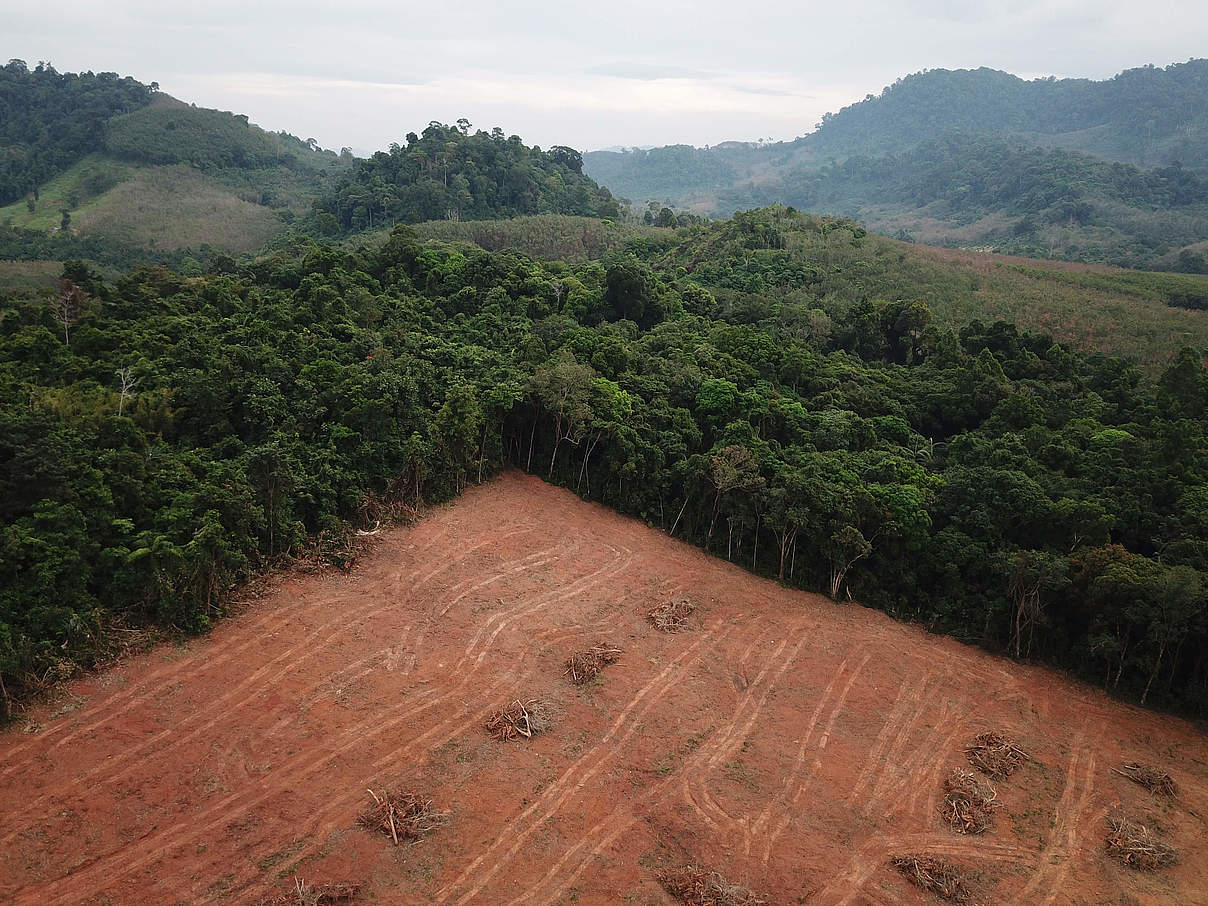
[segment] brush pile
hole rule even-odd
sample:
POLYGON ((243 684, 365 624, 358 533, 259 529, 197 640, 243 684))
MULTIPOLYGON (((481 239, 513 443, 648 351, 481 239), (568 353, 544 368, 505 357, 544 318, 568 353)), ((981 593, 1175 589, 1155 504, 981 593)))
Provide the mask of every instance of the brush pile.
POLYGON ((676 632, 685 628, 689 619, 696 610, 696 605, 686 599, 671 600, 659 605, 649 612, 649 618, 656 628, 664 632, 676 632))
POLYGON ((1130 867, 1139 870, 1155 870, 1175 863, 1179 857, 1175 848, 1161 840, 1145 826, 1118 811, 1108 816, 1109 831, 1106 840, 1108 853, 1130 867))
POLYGON ((935 857, 926 855, 908 855, 892 859, 892 863, 911 883, 940 897, 961 904, 973 904, 973 894, 964 875, 955 867, 935 857))
POLYGON ((548 706, 539 700, 522 701, 517 699, 501 710, 494 712, 485 723, 486 730, 495 740, 506 741, 520 737, 529 738, 550 728, 552 724, 548 711, 548 706))
POLYGON ((1154 766, 1137 763, 1126 763, 1117 772, 1154 793, 1167 798, 1174 798, 1178 792, 1177 784, 1169 774, 1154 766))
POLYGON ((688 906, 766 906, 768 900, 756 894, 748 887, 730 883, 719 873, 694 865, 658 870, 656 876, 660 884, 674 897, 688 906))
POLYGON ((961 834, 982 834, 992 825, 997 795, 994 789, 971 773, 957 769, 944 781, 945 797, 941 809, 944 820, 961 834))
POLYGON ((359 817, 358 822, 365 829, 382 833, 391 838, 396 845, 408 840, 417 840, 429 832, 447 823, 449 814, 435 811, 431 800, 407 791, 384 792, 381 796, 369 789, 370 796, 375 800, 359 817))
POLYGON ((581 685, 591 681, 601 672, 604 667, 616 663, 621 653, 621 649, 603 645, 597 645, 586 651, 573 654, 566 662, 566 675, 570 676, 574 684, 581 685))
POLYGON ((971 765, 988 776, 997 780, 1005 780, 1025 762, 1030 760, 1029 756, 1003 735, 993 732, 987 732, 978 735, 965 751, 971 765))
POLYGON ((340 884, 311 885, 295 877, 294 888, 263 901, 260 906, 347 906, 355 901, 359 889, 356 885, 340 884))

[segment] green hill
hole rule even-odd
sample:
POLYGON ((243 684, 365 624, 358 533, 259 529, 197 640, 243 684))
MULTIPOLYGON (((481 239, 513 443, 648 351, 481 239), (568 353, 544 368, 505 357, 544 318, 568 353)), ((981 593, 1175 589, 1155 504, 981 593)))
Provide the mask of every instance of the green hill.
POLYGON ((547 213, 614 218, 621 209, 608 191, 582 173, 582 158, 576 150, 558 145, 547 151, 524 145, 518 136, 505 137, 501 130, 469 132, 470 124, 462 119, 455 127, 433 122, 419 135, 408 133, 405 146, 392 145, 389 152, 380 152, 361 162, 319 204, 320 226, 327 231, 353 231, 398 223, 413 223, 432 220, 493 219, 547 213))
POLYGON ((764 145, 729 143, 702 150, 679 145, 645 151, 588 153, 584 158, 586 173, 636 203, 652 200, 723 216, 737 210, 777 202, 860 219, 873 229, 944 245, 987 247, 1006 252, 1144 267, 1208 270, 1196 246, 1208 238, 1205 174, 1208 170, 1208 61, 1197 60, 1161 69, 1150 67, 1127 71, 1108 81, 1038 79, 1029 82, 994 70, 930 71, 907 77, 875 96, 826 116, 815 132, 793 142, 764 145))

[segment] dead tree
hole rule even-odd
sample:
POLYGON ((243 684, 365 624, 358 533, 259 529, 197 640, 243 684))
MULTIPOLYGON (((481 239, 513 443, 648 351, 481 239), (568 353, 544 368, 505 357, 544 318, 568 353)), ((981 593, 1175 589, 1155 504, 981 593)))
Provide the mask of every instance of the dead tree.
POLYGON ((121 417, 124 410, 124 404, 129 397, 133 395, 133 392, 139 383, 140 379, 133 374, 133 370, 131 366, 126 366, 117 370, 116 374, 119 380, 120 390, 118 416, 121 417))
POLYGON ((84 310, 89 298, 88 294, 80 287, 71 280, 65 278, 59 281, 59 292, 50 299, 49 305, 52 316, 63 328, 65 345, 70 345, 70 330, 79 320, 84 310))

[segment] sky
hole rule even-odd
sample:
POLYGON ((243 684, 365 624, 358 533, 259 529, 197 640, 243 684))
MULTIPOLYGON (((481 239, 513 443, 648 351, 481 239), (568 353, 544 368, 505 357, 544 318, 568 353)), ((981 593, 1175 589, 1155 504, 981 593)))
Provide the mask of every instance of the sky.
POLYGON ((812 131, 822 115, 873 94, 904 75, 926 69, 991 67, 1029 78, 1041 76, 1107 78, 1124 69, 1151 63, 1160 66, 1208 55, 1208 4, 1187 0, 931 0, 916 3, 838 2, 623 0, 585 4, 528 0, 350 0, 326 4, 307 0, 191 0, 0 0, 0 56, 52 63, 60 71, 114 71, 150 83, 185 101, 247 115, 260 126, 363 154, 384 148, 435 119, 449 124, 464 116, 478 129, 500 128, 542 148, 561 143, 585 151, 608 147, 791 139, 812 131))

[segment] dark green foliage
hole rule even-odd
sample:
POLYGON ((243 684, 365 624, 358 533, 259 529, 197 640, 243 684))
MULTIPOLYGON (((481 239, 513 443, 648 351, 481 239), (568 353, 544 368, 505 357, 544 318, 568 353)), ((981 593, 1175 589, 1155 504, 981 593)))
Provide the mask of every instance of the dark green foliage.
POLYGON ((677 242, 577 266, 430 242, 399 226, 379 248, 344 250, 302 240, 238 271, 186 277, 163 268, 142 269, 110 284, 74 264, 66 274, 92 298, 66 344, 43 298, 8 298, 0 311, 0 666, 9 692, 20 692, 60 663, 89 663, 114 621, 198 631, 219 615, 231 586, 318 531, 336 532, 361 515, 367 495, 408 504, 444 499, 507 464, 529 469, 754 570, 843 600, 854 598, 994 650, 1061 665, 1122 695, 1202 714, 1208 709, 1208 375, 1204 350, 1185 349, 1154 384, 1126 361, 1085 355, 1005 323, 970 323, 958 333, 936 326, 924 302, 876 295, 861 250, 872 241, 856 224, 773 208, 681 233, 677 242), (140 381, 123 404, 116 373, 127 366, 140 381), (759 280, 765 293, 729 288, 759 280))
POLYGON ((37 187, 85 156, 102 148, 105 122, 111 117, 146 106, 154 96, 155 86, 146 86, 129 77, 121 78, 114 73, 59 73, 52 66, 40 64, 32 71, 21 60, 12 60, 0 69, 0 207, 10 203, 35 192, 37 187))
POLYGON ((492 219, 534 214, 565 214, 615 218, 620 210, 608 191, 581 174, 582 160, 576 151, 559 146, 547 152, 523 144, 517 135, 505 138, 500 130, 469 132, 469 124, 463 121, 454 127, 433 122, 418 137, 410 133, 405 146, 393 145, 389 152, 377 152, 372 158, 358 162, 350 176, 316 205, 319 226, 348 231, 433 220, 492 219))
POLYGON ((225 170, 262 170, 280 167, 297 171, 315 170, 339 164, 337 155, 285 133, 269 133, 249 123, 247 116, 191 106, 164 96, 153 104, 109 120, 105 128, 105 149, 118 158, 153 164, 184 164, 204 171, 225 170))

